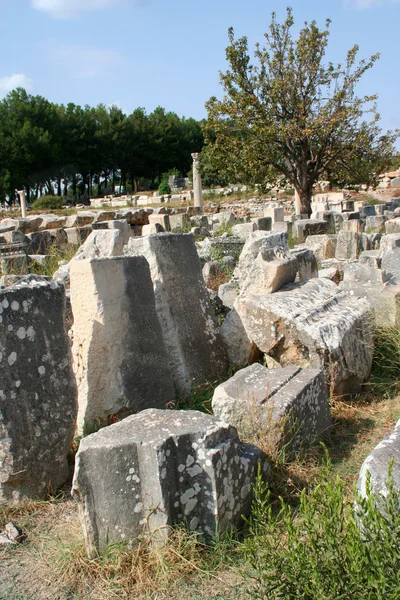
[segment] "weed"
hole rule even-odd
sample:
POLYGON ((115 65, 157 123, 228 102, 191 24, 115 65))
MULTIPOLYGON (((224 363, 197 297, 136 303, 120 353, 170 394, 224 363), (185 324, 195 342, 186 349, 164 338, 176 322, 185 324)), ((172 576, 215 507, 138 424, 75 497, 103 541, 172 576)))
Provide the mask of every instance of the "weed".
POLYGON ((252 598, 320 600, 377 600, 387 598, 394 600, 400 596, 400 586, 397 575, 400 564, 399 552, 400 536, 399 492, 394 489, 393 480, 389 472, 388 495, 383 501, 383 511, 378 510, 375 498, 369 485, 365 499, 358 498, 357 520, 353 513, 353 503, 346 498, 340 477, 333 478, 331 465, 327 459, 317 484, 311 492, 302 491, 298 509, 294 509, 281 498, 279 511, 276 511, 271 501, 271 493, 259 472, 254 489, 255 494, 250 522, 250 535, 242 547, 249 565, 245 574, 254 582, 249 593, 252 598))
POLYGON ((52 277, 59 267, 59 262, 64 261, 69 262, 77 252, 79 246, 71 244, 67 244, 60 246, 53 244, 50 249, 43 263, 34 262, 30 265, 29 270, 32 273, 43 276, 48 276, 52 277))
POLYGON ((215 232, 214 237, 219 237, 226 233, 227 233, 230 238, 233 234, 232 233, 232 227, 233 225, 226 222, 227 221, 222 221, 222 222, 217 231, 215 232))
POLYGON ((374 352, 371 378, 367 386, 373 389, 374 393, 387 396, 395 391, 399 391, 400 369, 400 325, 395 325, 385 324, 375 320, 374 331, 374 352))
POLYGON ((298 243, 298 238, 292 234, 289 234, 288 241, 288 247, 289 249, 293 249, 299 242, 298 243))

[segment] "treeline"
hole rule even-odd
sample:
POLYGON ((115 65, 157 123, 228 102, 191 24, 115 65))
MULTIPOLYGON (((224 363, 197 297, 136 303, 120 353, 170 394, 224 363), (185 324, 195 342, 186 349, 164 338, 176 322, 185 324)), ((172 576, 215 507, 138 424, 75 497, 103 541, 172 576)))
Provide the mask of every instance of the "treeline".
POLYGON ((41 193, 54 194, 73 197, 100 195, 114 190, 116 185, 122 185, 124 190, 136 190, 141 179, 146 178, 156 187, 162 174, 172 170, 185 176, 192 166, 191 152, 201 151, 204 142, 200 122, 190 118, 182 118, 159 107, 148 115, 143 108, 138 108, 127 116, 116 106, 81 107, 71 103, 66 106, 52 103, 40 96, 29 95, 21 88, 9 93, 0 103, 0 200, 14 201, 16 189, 26 189, 28 199, 34 200, 41 193))

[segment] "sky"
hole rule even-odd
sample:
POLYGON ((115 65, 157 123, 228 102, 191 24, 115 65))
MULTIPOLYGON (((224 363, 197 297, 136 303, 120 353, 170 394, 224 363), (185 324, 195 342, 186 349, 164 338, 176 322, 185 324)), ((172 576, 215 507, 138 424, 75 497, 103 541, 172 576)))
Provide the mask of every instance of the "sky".
POLYGON ((219 83, 219 71, 226 71, 225 49, 228 43, 227 30, 232 25, 236 36, 247 36, 252 51, 256 42, 262 42, 274 10, 281 22, 285 17, 286 6, 293 6, 296 30, 306 21, 316 20, 321 28, 328 17, 332 22, 328 58, 335 62, 342 62, 349 48, 356 44, 360 47, 360 58, 379 52, 381 57, 372 70, 365 74, 358 90, 360 94, 379 93, 378 107, 384 129, 400 128, 398 61, 400 57, 400 0, 190 0, 0 0, 0 99, 15 87, 22 86, 30 93, 43 96, 53 102, 96 105, 102 103, 108 106, 115 104, 127 113, 143 106, 148 113, 160 106, 179 115, 199 119, 206 117, 205 102, 211 96, 222 97, 222 89, 219 83))

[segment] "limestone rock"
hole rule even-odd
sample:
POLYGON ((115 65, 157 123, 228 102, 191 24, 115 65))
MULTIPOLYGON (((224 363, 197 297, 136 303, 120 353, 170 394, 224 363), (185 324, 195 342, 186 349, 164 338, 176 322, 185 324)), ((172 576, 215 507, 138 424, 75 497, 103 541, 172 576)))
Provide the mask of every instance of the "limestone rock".
POLYGON ((77 457, 73 486, 73 495, 78 501, 87 552, 92 558, 107 544, 121 542, 136 543, 139 535, 152 535, 151 542, 160 545, 169 535, 169 527, 183 522, 189 530, 199 532, 208 540, 234 527, 249 510, 252 494, 252 484, 259 460, 267 468, 264 455, 257 448, 241 443, 234 428, 212 416, 194 411, 160 411, 151 409, 125 419, 82 440, 77 457))
POLYGON ((63 286, 48 279, 29 276, 15 279, 11 286, 0 289, 0 366, 1 370, 0 393, 0 500, 19 500, 25 498, 44 498, 49 490, 56 490, 68 477, 67 455, 73 438, 77 410, 76 387, 71 365, 70 344, 64 324, 65 299, 63 286))
POLYGON ((297 259, 297 280, 301 281, 313 278, 318 277, 318 267, 316 258, 314 253, 312 249, 306 248, 300 248, 291 250, 291 255, 297 259))
POLYGON ((333 394, 338 395, 360 391, 360 386, 369 376, 372 362, 373 346, 372 321, 369 304, 361 300, 353 301, 333 283, 325 279, 311 279, 306 281, 286 286, 276 293, 259 297, 248 295, 241 295, 235 305, 248 335, 262 351, 267 353, 280 362, 282 366, 295 365, 305 368, 322 369, 333 394))
POLYGON ((388 487, 387 483, 389 464, 393 459, 393 467, 392 474, 394 481, 394 486, 395 490, 400 491, 400 421, 398 421, 395 428, 391 434, 377 445, 364 461, 361 468, 357 484, 357 488, 361 495, 366 498, 366 492, 367 472, 369 472, 371 477, 370 482, 372 487, 372 491, 377 499, 377 507, 382 506, 382 499, 388 495, 388 487))
POLYGON ((229 364, 235 368, 245 366, 252 363, 260 357, 261 352, 247 334, 241 319, 235 308, 232 308, 226 317, 221 327, 221 336, 225 346, 228 358, 229 364))
POLYGON ((73 353, 78 392, 78 431, 90 430, 92 424, 98 421, 105 423, 111 415, 136 412, 150 407, 163 408, 175 399, 175 394, 160 325, 157 317, 152 283, 148 264, 143 257, 115 257, 109 258, 71 261, 70 277, 71 283, 71 304, 74 317, 73 336, 73 353))
POLYGON ((226 307, 232 309, 236 300, 238 296, 238 286, 237 282, 233 281, 229 281, 229 282, 221 284, 218 289, 218 295, 221 300, 226 307))
POLYGON ((93 231, 82 246, 78 250, 74 258, 79 260, 103 257, 123 256, 124 241, 122 233, 118 230, 110 230, 106 229, 93 231))
POLYGON ((243 280, 245 279, 253 263, 257 257, 261 248, 268 249, 276 246, 283 247, 286 251, 288 247, 288 237, 286 233, 272 233, 264 231, 256 231, 251 234, 244 245, 239 257, 238 268, 239 277, 243 280))
POLYGON ((298 265, 297 258, 293 256, 283 247, 276 246, 272 248, 261 248, 257 257, 252 263, 249 269, 247 276, 241 285, 241 293, 257 296, 274 293, 280 289, 286 284, 295 282, 298 265))
POLYGON ((283 443, 310 444, 329 431, 332 423, 329 406, 328 395, 322 372, 314 369, 302 369, 298 367, 291 367, 276 369, 268 369, 260 364, 256 363, 237 372, 228 380, 217 387, 214 392, 212 403, 213 412, 218 418, 227 422, 241 430, 260 430, 260 425, 266 437, 273 436, 272 442, 283 443))
POLYGON ((181 391, 188 392, 194 382, 212 381, 224 375, 227 368, 227 361, 217 322, 204 285, 200 263, 191 234, 173 234, 165 233, 141 238, 131 238, 126 249, 127 254, 144 256, 149 263, 156 301, 156 307, 176 388, 181 391))

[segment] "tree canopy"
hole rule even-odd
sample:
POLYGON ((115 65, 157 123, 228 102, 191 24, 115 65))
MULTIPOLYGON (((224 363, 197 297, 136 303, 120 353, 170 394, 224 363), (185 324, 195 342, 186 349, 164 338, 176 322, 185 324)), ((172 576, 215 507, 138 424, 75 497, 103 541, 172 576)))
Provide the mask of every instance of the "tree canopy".
POLYGON ((228 31, 230 45, 225 49, 229 70, 219 75, 225 93, 221 101, 213 96, 207 103, 208 119, 204 127, 207 161, 215 166, 232 181, 265 185, 275 183, 281 176, 296 189, 301 201, 301 212, 309 213, 313 186, 321 178, 330 178, 334 183, 371 183, 390 161, 393 154, 393 142, 399 134, 380 130, 375 95, 360 97, 356 95, 357 84, 380 56, 376 54, 367 59, 357 60, 358 45, 350 49, 343 64, 336 64, 326 61, 330 21, 326 22, 325 29, 320 29, 315 22, 305 23, 296 40, 291 36, 294 23, 292 10, 288 7, 286 19, 281 25, 273 12, 269 30, 265 35, 265 46, 256 45, 253 65, 248 50, 247 37, 236 39, 232 28, 228 31))
POLYGON ((13 198, 15 190, 25 188, 29 195, 36 194, 42 189, 51 194, 66 195, 69 187, 75 197, 81 194, 91 195, 114 187, 116 182, 122 184, 125 190, 128 184, 134 189, 141 178, 145 178, 157 184, 164 172, 175 169, 185 175, 192 165, 191 152, 200 151, 203 145, 203 136, 199 122, 190 118, 186 119, 159 107, 148 115, 143 108, 138 108, 126 116, 117 106, 107 107, 101 104, 96 107, 54 104, 42 97, 29 95, 21 88, 9 93, 0 103, 0 198, 13 198))

